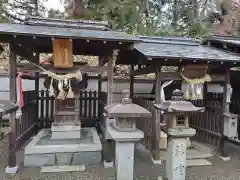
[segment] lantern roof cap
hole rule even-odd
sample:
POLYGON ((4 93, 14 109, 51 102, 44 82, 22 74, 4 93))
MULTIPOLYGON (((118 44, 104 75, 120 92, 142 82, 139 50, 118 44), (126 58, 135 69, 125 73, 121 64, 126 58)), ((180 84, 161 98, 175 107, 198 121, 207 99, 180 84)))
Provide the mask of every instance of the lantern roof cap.
POLYGON ((130 94, 129 90, 123 90, 122 95, 123 93, 122 102, 120 103, 115 103, 107 105, 104 109, 107 116, 113 118, 128 118, 145 117, 151 117, 151 113, 149 111, 142 107, 136 104, 132 103, 132 101, 130 98, 130 94))
POLYGON ((154 104, 154 107, 159 110, 166 112, 173 113, 179 113, 184 112, 182 113, 193 112, 204 111, 205 108, 203 107, 198 107, 194 106, 191 102, 187 101, 186 102, 183 98, 183 93, 179 90, 177 89, 173 91, 173 94, 171 100, 163 102, 164 103, 158 104, 154 104))

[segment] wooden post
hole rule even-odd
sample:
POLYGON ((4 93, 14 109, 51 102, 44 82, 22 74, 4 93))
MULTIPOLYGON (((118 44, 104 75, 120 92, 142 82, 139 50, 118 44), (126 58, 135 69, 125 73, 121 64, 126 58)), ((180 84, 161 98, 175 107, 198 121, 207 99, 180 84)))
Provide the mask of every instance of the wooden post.
MULTIPOLYGON (((108 79, 107 86, 107 105, 112 104, 113 94, 113 56, 109 56, 108 59, 108 70, 107 75, 108 79)), ((105 139, 104 148, 104 166, 106 167, 113 166, 114 146, 114 141, 110 139, 105 139)), ((106 122, 106 129, 108 125, 109 127, 109 122, 106 122)), ((106 121, 109 121, 109 119, 106 119, 106 121)))
POLYGON ((113 89, 113 57, 111 56, 112 57, 108 57, 108 70, 107 75, 108 79, 107 86, 107 103, 110 104, 112 103, 113 89))
MULTIPOLYGON (((16 173, 17 169, 16 158, 16 121, 16 112, 10 114, 9 123, 10 128, 11 126, 11 130, 9 136, 9 158, 8 156, 9 163, 8 167, 6 169, 6 173, 16 173)), ((12 103, 16 103, 17 98, 16 95, 16 54, 13 44, 10 44, 10 50, 9 69, 9 80, 10 100, 12 103)))
POLYGON ((132 99, 134 95, 134 73, 133 75, 134 71, 134 66, 135 65, 131 64, 130 75, 130 98, 132 99))
POLYGON ((224 115, 225 113, 229 113, 229 106, 230 102, 228 102, 228 98, 227 97, 229 93, 230 95, 230 89, 228 88, 230 85, 230 68, 226 67, 225 72, 225 78, 223 90, 223 94, 222 111, 222 118, 220 126, 221 128, 221 132, 220 147, 220 151, 221 157, 223 160, 228 159, 228 154, 226 146, 227 144, 228 139, 224 134, 224 119, 225 119, 224 115))
MULTIPOLYGON (((36 119, 38 126, 37 128, 36 126, 36 131, 35 133, 36 135, 40 127, 40 124, 38 123, 39 121, 38 122, 39 112, 39 101, 38 103, 39 95, 39 72, 36 72, 35 83, 35 89, 37 102, 36 107, 36 119)), ((36 56, 36 64, 39 64, 39 53, 37 53, 36 56)))
POLYGON ((207 97, 208 93, 208 84, 206 81, 203 86, 203 94, 204 106, 207 106, 208 96, 207 97))
MULTIPOLYGON (((161 115, 159 110, 155 110, 155 113, 153 113, 153 117, 154 123, 153 128, 154 126, 153 137, 152 146, 153 152, 153 156, 154 160, 160 160, 160 147, 159 149, 160 133, 161 129, 160 128, 161 115)), ((156 69, 155 86, 155 104, 160 104, 161 102, 160 94, 161 88, 161 67, 159 67, 156 69)))

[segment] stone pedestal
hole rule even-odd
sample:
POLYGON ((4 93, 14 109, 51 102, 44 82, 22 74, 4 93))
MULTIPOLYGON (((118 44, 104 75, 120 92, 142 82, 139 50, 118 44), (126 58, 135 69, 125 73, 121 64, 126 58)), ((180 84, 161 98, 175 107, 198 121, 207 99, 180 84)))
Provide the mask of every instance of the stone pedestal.
POLYGON ((134 164, 134 142, 118 142, 117 140, 115 150, 115 162, 116 176, 116 180, 133 180, 134 164))
POLYGON ((168 143, 167 155, 166 168, 166 175, 168 179, 169 180, 185 180, 186 172, 186 140, 185 138, 181 138, 173 139, 171 138, 168 143))
POLYGON ((120 132, 118 131, 114 128, 110 127, 109 129, 109 133, 114 140, 116 141, 115 152, 115 162, 116 176, 116 180, 133 180, 134 164, 134 145, 136 141, 138 141, 144 137, 144 133, 141 131, 137 129, 133 132, 120 132))
POLYGON ((189 128, 177 128, 175 129, 169 129, 168 131, 168 135, 170 136, 168 144, 167 152, 166 171, 166 177, 170 180, 185 180, 186 176, 186 171, 187 163, 186 165, 187 143, 187 139, 192 136, 196 133, 195 129, 189 128))

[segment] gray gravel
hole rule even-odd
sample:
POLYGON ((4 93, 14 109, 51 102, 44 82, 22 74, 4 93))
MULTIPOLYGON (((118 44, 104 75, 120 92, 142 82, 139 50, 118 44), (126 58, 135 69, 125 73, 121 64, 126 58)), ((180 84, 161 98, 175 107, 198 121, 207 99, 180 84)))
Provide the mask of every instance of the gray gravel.
MULTIPOLYGON (((41 174, 39 168, 24 168, 20 163, 20 171, 15 175, 11 176, 5 175, 4 171, 7 164, 8 158, 8 139, 6 136, 0 143, 0 162, 1 160, 0 169, 0 180, 111 180, 115 179, 114 176, 114 168, 104 169, 102 165, 98 165, 90 167, 86 167, 86 172, 62 173, 53 173, 41 174)), ((228 162, 222 162, 219 158, 215 157, 209 160, 213 161, 213 166, 208 167, 188 168, 187 173, 187 179, 191 180, 193 179, 200 180, 240 180, 240 148, 235 145, 230 145, 231 153, 231 160, 228 162)), ((135 165, 135 180, 156 180, 158 176, 165 176, 165 165, 153 165, 148 162, 138 159, 137 158, 135 165)), ((18 160, 21 161, 22 157, 21 151, 18 155, 18 160)))

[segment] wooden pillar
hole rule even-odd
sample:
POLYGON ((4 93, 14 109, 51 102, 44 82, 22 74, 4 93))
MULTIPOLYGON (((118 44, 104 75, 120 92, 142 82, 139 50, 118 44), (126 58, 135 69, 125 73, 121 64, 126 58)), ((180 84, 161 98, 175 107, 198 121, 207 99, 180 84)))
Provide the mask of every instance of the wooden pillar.
MULTIPOLYGON (((17 99, 16 92, 16 58, 16 53, 12 44, 10 44, 10 49, 9 68, 9 80, 10 100, 12 103, 16 103, 17 99)), ((9 168, 13 168, 17 166, 16 163, 16 123, 16 112, 10 114, 9 125, 11 128, 11 130, 9 136, 9 163, 9 168)))
MULTIPOLYGON (((206 81, 203 86, 203 94, 204 106, 206 107, 207 106, 208 96, 208 84, 206 81)), ((206 113, 205 112, 205 114, 206 114, 206 113)))
POLYGON ((108 79, 107 86, 107 104, 111 104, 112 103, 113 91, 113 57, 111 56, 112 57, 108 57, 108 70, 107 75, 108 79))
MULTIPOLYGON (((153 155, 154 160, 160 160, 160 147, 159 149, 160 133, 161 129, 160 128, 161 115, 159 110, 155 110, 155 113, 153 113, 153 121, 154 119, 153 126, 154 129, 153 134, 153 139, 152 143, 153 155)), ((155 76, 156 74, 155 81, 155 104, 160 104, 161 102, 161 95, 160 97, 161 91, 161 67, 157 68, 156 71, 155 76)))
POLYGON ((133 75, 134 71, 134 66, 135 65, 131 64, 130 75, 130 98, 132 99, 134 95, 134 73, 133 75))
MULTIPOLYGON (((108 59, 108 70, 107 75, 108 79, 107 86, 107 105, 112 104, 113 100, 113 56, 109 56, 108 59)), ((114 150, 114 141, 110 139, 105 139, 104 148, 104 154, 103 159, 104 157, 104 163, 111 163, 108 165, 105 166, 112 166, 112 164, 114 157, 113 158, 114 150)), ((110 122, 106 122, 106 126, 110 125, 109 124, 109 123, 110 122)), ((106 121, 110 120, 108 119, 106 119, 106 121)))
POLYGON ((229 106, 230 102, 229 102, 227 97, 230 93, 230 88, 228 88, 230 85, 230 68, 226 67, 225 70, 225 79, 223 89, 223 97, 222 108, 221 125, 220 123, 221 131, 220 148, 220 154, 222 158, 226 158, 228 157, 227 146, 226 148, 228 139, 224 134, 224 119, 225 119, 224 115, 225 113, 229 113, 229 106))
MULTIPOLYGON (((38 126, 37 128, 36 126, 36 130, 35 133, 36 135, 40 127, 40 124, 38 124, 39 110, 39 101, 38 103, 39 95, 39 72, 36 72, 35 83, 35 89, 37 102, 36 107, 36 111, 35 109, 36 113, 36 119, 38 126)), ((39 53, 37 53, 36 56, 36 64, 39 64, 39 53)))

